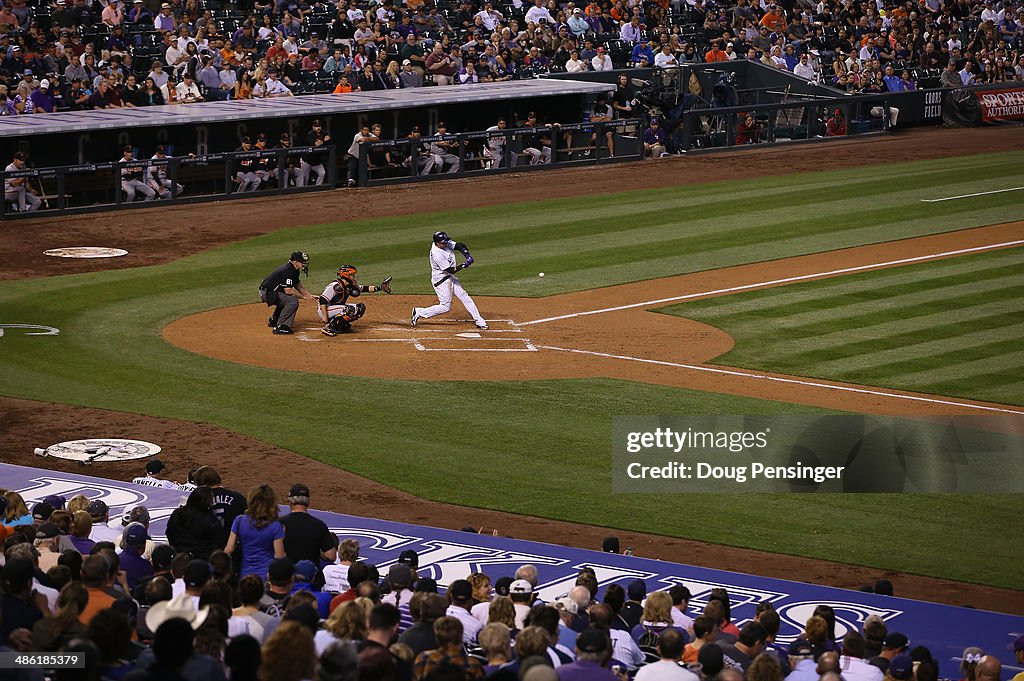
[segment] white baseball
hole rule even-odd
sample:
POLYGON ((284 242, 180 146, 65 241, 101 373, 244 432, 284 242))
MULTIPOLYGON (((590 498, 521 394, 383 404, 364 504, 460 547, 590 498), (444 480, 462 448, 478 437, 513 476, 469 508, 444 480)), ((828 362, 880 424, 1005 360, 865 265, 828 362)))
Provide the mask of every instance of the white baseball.
POLYGON ((539 277, 543 277, 545 276, 544 272, 541 272, 537 274, 539 277))

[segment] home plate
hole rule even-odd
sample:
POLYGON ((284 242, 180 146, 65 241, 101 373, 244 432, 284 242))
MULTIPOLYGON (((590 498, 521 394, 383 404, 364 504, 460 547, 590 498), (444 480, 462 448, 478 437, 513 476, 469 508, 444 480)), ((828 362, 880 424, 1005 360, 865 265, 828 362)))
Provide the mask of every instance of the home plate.
POLYGON ((464 338, 480 338, 483 336, 479 333, 473 332, 465 332, 456 334, 457 337, 464 338))

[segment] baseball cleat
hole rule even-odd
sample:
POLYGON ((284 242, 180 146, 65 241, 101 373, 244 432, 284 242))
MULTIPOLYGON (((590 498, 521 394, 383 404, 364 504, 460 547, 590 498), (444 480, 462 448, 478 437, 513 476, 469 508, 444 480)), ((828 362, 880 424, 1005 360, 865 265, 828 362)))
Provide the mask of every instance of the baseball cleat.
POLYGON ((419 317, 417 312, 417 308, 413 308, 411 315, 411 326, 416 327, 419 317))
POLYGON ((281 325, 274 328, 272 333, 275 334, 284 335, 293 334, 293 330, 289 326, 285 325, 281 325))

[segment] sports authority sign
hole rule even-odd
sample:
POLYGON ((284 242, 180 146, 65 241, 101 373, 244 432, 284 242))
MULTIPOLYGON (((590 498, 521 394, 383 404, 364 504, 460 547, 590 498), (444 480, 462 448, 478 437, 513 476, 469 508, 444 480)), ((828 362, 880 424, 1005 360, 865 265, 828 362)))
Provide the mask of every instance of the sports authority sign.
MULTIPOLYGON (((612 582, 626 586, 631 579, 645 579, 647 590, 663 590, 679 583, 688 587, 692 595, 688 613, 694 616, 703 610, 714 588, 726 588, 730 596, 732 619, 739 627, 753 618, 758 602, 771 601, 783 621, 777 643, 785 645, 799 635, 817 605, 826 604, 836 609, 836 637, 861 628, 868 615, 878 614, 891 630, 906 634, 914 645, 926 645, 939 662, 941 678, 959 678, 959 657, 966 645, 976 645, 1001 659, 1005 670, 1015 674, 1021 670, 1009 648, 1017 636, 1024 632, 1024 617, 954 607, 789 581, 554 545, 315 511, 341 539, 353 538, 359 541, 361 558, 378 566, 384 574, 406 548, 415 550, 419 557, 419 576, 434 578, 442 588, 474 572, 485 572, 493 579, 512 575, 518 566, 528 562, 538 567, 538 596, 548 602, 569 592, 581 567, 593 568, 602 590, 612 582)), ((118 517, 124 508, 144 503, 151 515, 150 535, 163 542, 167 516, 183 502, 182 492, 0 463, 0 479, 5 487, 16 490, 31 504, 53 493, 68 497, 80 493, 92 498, 102 498, 111 509, 111 517, 118 517)))
POLYGON ((50 456, 79 462, 84 465, 99 462, 118 462, 146 458, 161 452, 161 447, 152 443, 135 440, 115 438, 106 439, 88 439, 67 441, 52 445, 44 449, 38 448, 34 450, 37 455, 45 457, 50 456))
POLYGON ((1011 120, 1024 120, 1024 88, 976 91, 975 96, 979 99, 982 121, 1011 120))

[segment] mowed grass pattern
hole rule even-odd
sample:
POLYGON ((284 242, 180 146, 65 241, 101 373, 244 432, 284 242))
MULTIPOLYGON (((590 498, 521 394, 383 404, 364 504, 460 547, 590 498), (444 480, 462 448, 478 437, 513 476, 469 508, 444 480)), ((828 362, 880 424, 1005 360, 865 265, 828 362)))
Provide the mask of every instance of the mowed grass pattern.
MULTIPOLYGON (((1019 588, 1019 539, 1011 528, 1024 511, 1024 497, 987 496, 859 495, 848 497, 734 495, 727 499, 682 495, 611 496, 610 444, 612 415, 808 413, 807 407, 614 380, 468 382, 437 384, 278 371, 211 360, 168 345, 160 334, 167 323, 194 312, 256 301, 257 283, 298 247, 312 254, 310 289, 322 286, 342 261, 358 266, 361 280, 371 283, 393 273, 396 292, 431 295, 427 264, 430 234, 440 227, 471 246, 478 263, 461 277, 485 313, 490 309, 486 295, 539 296, 1022 219, 1024 212, 1013 193, 926 205, 917 200, 1024 184, 1024 152, 958 158, 955 167, 941 160, 743 180, 596 196, 297 227, 159 266, 72 276, 0 282, 0 316, 3 322, 54 325, 62 335, 35 338, 9 332, 0 342, 0 393, 11 396, 213 423, 430 499, 661 534, 1019 588), (877 535, 863 528, 887 526, 894 514, 915 525, 915 541, 898 551, 879 550, 877 535), (983 552, 948 552, 949 545, 984 545, 983 552)), ((255 333, 267 333, 263 311, 253 319, 255 333)), ((283 352, 295 351, 292 339, 281 338, 283 352)), ((280 472, 267 472, 276 485, 280 472)))
POLYGON ((724 364, 1019 405, 1024 401, 1024 247, 1003 250, 763 290, 668 307, 665 312, 694 318, 728 331, 736 340, 736 348, 714 361, 724 364))

